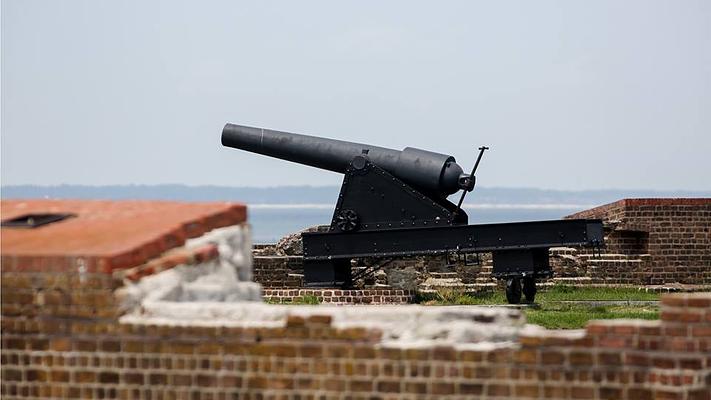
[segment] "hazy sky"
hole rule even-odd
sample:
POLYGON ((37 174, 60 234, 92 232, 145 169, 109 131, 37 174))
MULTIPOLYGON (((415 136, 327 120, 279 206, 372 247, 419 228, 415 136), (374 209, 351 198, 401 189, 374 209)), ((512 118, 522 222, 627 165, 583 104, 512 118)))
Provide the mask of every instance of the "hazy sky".
POLYGON ((342 176, 220 146, 221 126, 229 122, 362 142, 401 149, 410 146, 451 154, 468 170, 480 145, 491 146, 480 168, 478 183, 485 186, 519 186, 564 189, 626 188, 711 190, 711 1, 392 1, 190 1, 50 1, 2 0, 2 184, 84 184, 169 183, 268 186, 291 184, 339 184, 342 176))

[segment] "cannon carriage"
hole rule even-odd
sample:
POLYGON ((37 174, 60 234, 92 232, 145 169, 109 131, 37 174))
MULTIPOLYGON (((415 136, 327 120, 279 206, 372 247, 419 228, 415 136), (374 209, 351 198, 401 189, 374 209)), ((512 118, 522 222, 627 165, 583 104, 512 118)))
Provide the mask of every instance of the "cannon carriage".
POLYGON ((475 173, 486 147, 481 147, 472 173, 465 173, 452 156, 409 147, 401 151, 370 145, 231 124, 226 124, 222 132, 222 145, 341 173, 344 177, 328 231, 303 233, 302 237, 304 253, 304 280, 306 285, 330 287, 335 286, 349 287, 353 281, 350 260, 366 258, 392 258, 425 255, 445 255, 466 260, 468 255, 489 252, 493 255, 493 276, 506 281, 507 300, 511 303, 520 303, 523 294, 528 302, 533 302, 536 292, 536 280, 553 275, 547 258, 549 247, 576 246, 600 247, 603 243, 603 229, 601 220, 578 219, 469 225, 467 213, 461 208, 465 195, 475 188, 475 173), (458 204, 451 203, 446 197, 462 190, 458 204))

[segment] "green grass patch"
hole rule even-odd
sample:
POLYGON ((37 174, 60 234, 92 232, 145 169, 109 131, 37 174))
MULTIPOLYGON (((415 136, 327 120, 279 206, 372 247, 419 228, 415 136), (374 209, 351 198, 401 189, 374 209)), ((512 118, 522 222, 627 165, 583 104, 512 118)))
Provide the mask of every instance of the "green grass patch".
POLYGON ((577 329, 582 328, 591 320, 627 318, 654 320, 659 318, 659 312, 658 307, 650 306, 603 306, 587 307, 579 305, 561 305, 557 307, 552 304, 536 309, 524 309, 528 323, 540 325, 546 328, 553 329, 577 329))
POLYGON ((567 285, 555 285, 545 291, 541 291, 537 296, 537 301, 592 301, 596 300, 605 301, 655 301, 659 300, 659 293, 648 291, 642 289, 623 287, 602 287, 598 288, 592 287, 575 288, 567 285))
MULTIPOLYGON (((652 305, 590 305, 565 303, 577 301, 655 301, 659 300, 659 294, 635 288, 594 287, 578 288, 562 285, 557 285, 544 290, 539 291, 536 297, 536 307, 524 309, 528 322, 540 325, 550 329, 572 329, 583 328, 589 320, 602 319, 630 318, 637 319, 659 319, 659 307, 652 305)), ((417 299, 420 304, 429 305, 490 305, 507 304, 503 290, 474 294, 464 293, 455 289, 444 289, 434 293, 420 294, 417 299)))
POLYGON ((487 305, 506 304, 505 294, 496 292, 488 292, 473 294, 467 293, 454 289, 443 289, 432 293, 418 293, 415 299, 415 303, 426 305, 487 305))

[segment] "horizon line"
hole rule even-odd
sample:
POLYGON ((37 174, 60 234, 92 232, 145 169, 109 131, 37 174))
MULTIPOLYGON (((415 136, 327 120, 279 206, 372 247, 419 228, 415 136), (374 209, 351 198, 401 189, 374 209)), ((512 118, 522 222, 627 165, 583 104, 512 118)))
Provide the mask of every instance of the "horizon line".
MULTIPOLYGON (((0 185, 0 189, 6 188, 27 187, 47 188, 70 187, 100 188, 113 187, 147 187, 178 186, 193 189, 205 187, 209 187, 231 189, 253 189, 262 190, 266 189, 297 188, 311 188, 315 189, 338 188, 340 185, 335 184, 331 185, 311 185, 307 184, 295 185, 259 186, 234 186, 219 184, 196 184, 174 183, 158 183, 154 184, 134 183, 108 184, 84 184, 62 183, 60 184, 4 184, 0 185)), ((484 186, 476 186, 481 189, 528 190, 533 190, 559 192, 604 192, 611 191, 615 192, 632 191, 640 191, 661 193, 678 192, 687 192, 711 194, 711 189, 662 189, 640 188, 613 188, 591 189, 558 189, 524 186, 484 186)))

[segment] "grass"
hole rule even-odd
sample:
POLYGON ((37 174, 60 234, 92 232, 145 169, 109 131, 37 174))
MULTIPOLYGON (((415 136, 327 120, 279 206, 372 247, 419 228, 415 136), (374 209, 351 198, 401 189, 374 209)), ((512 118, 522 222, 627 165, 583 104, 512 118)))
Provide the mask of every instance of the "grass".
MULTIPOLYGON (((536 297, 536 307, 523 309, 528 321, 551 329, 575 329, 584 327, 589 320, 598 319, 632 318, 639 319, 659 319, 659 307, 652 305, 600 305, 594 306, 582 304, 565 303, 575 301, 657 301, 660 294, 632 288, 575 288, 563 285, 556 285, 544 291, 539 291, 536 297)), ((450 289, 446 289, 435 293, 420 295, 418 300, 421 304, 430 305, 486 305, 507 304, 505 294, 501 291, 476 294, 469 294, 450 289)))
POLYGON ((558 306, 550 304, 537 309, 528 309, 524 310, 528 323, 535 324, 551 329, 576 329, 583 328, 589 320, 626 318, 655 320, 659 318, 659 309, 655 306, 602 306, 588 307, 580 305, 560 305, 558 306))
POLYGON ((555 285, 548 290, 539 294, 538 297, 542 301, 596 301, 594 300, 605 301, 621 300, 628 301, 655 301, 659 300, 659 294, 635 288, 623 288, 607 287, 597 288, 591 287, 579 288, 563 285, 555 285))

